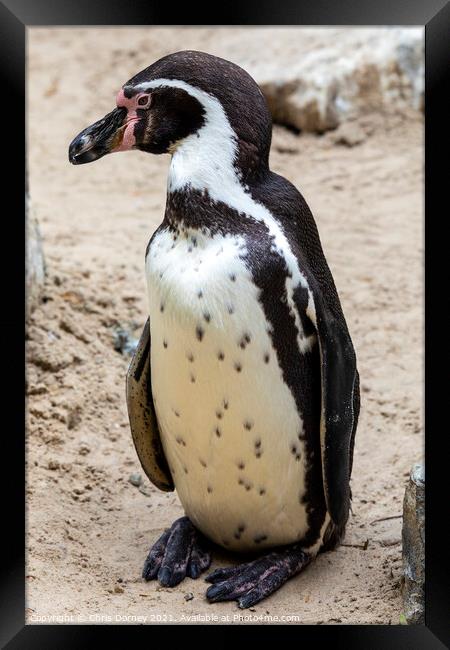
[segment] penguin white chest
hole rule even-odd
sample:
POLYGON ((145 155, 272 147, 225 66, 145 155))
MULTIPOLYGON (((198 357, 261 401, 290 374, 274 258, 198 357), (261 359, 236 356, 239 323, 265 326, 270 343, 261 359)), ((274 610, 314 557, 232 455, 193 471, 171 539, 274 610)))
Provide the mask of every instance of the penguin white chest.
POLYGON ((307 530, 306 505, 303 501, 305 490, 306 455, 302 438, 303 424, 291 392, 283 379, 270 334, 270 327, 258 298, 259 292, 245 263, 245 240, 239 236, 223 235, 206 236, 195 230, 179 235, 164 229, 153 238, 147 255, 146 268, 150 305, 152 392, 163 446, 179 497, 187 514, 198 528, 212 540, 231 549, 242 550, 292 543, 302 538, 307 530))

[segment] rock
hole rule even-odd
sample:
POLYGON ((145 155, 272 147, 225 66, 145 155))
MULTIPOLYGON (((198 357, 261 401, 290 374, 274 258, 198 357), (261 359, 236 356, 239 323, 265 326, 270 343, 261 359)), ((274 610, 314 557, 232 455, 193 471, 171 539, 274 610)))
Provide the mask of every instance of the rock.
POLYGON ((115 331, 114 335, 114 339, 113 343, 114 349, 122 354, 132 356, 137 348, 138 343, 138 339, 134 338, 129 331, 125 329, 120 328, 115 331))
POLYGON ((139 492, 146 496, 152 496, 154 493, 154 491, 152 487, 148 484, 140 484, 138 490, 139 488, 139 492))
POLYGON ((405 109, 422 110, 424 93, 424 49, 423 30, 412 28, 392 28, 356 29, 337 29, 283 30, 282 48, 270 31, 265 36, 260 33, 245 40, 245 48, 236 47, 237 43, 230 43, 222 54, 245 68, 259 84, 268 102, 274 121, 305 131, 325 132, 348 120, 373 112, 403 113, 405 109))
POLYGON ((403 509, 403 526, 402 530, 404 583, 403 590, 403 602, 406 621, 410 624, 424 624, 424 592, 425 570, 425 474, 423 465, 418 464, 413 466, 405 493, 403 509))
POLYGON ((26 193, 25 200, 26 224, 26 268, 25 272, 26 278, 26 317, 28 318, 34 308, 39 302, 43 289, 45 277, 45 267, 41 236, 37 220, 31 207, 30 197, 26 193))
POLYGON ((194 597, 193 593, 191 592, 189 592, 185 594, 184 599, 185 601, 189 601, 193 599, 194 597))
POLYGON ((135 474, 131 474, 129 478, 129 481, 133 486, 138 487, 142 484, 142 475, 138 473, 133 473, 135 474))

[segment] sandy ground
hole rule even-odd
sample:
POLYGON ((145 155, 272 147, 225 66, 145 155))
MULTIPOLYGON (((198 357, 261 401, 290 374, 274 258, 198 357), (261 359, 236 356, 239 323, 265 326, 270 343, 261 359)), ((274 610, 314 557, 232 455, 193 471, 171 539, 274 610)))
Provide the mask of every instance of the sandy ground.
MULTIPOLYGON (((241 612, 234 603, 209 605, 204 598, 206 582, 188 579, 172 591, 141 580, 140 571, 149 546, 182 511, 176 495, 162 493, 145 481, 141 490, 129 483, 129 475, 141 471, 128 427, 124 386, 128 358, 113 349, 115 328, 128 327, 138 334, 148 314, 143 255, 149 238, 163 216, 168 156, 154 157, 135 152, 106 157, 94 164, 74 168, 67 161, 67 145, 79 130, 112 109, 115 92, 130 76, 163 53, 192 46, 220 53, 220 43, 212 41, 212 30, 166 31, 163 43, 142 30, 33 30, 29 31, 28 135, 31 196, 41 225, 47 265, 47 279, 43 304, 36 309, 28 326, 27 547, 27 622, 61 620, 87 622, 184 621, 212 615, 221 622, 282 620, 283 616, 300 623, 398 623, 401 610, 401 518, 403 494, 410 466, 422 457, 422 251, 422 123, 418 117, 370 115, 358 125, 368 135, 360 145, 351 148, 334 144, 332 136, 297 135, 275 126, 270 166, 299 186, 315 214, 325 251, 337 285, 358 356, 362 390, 362 410, 356 442, 352 487, 354 495, 353 510, 344 544, 334 551, 322 555, 305 571, 252 611, 241 612)), ((215 555, 213 567, 234 561, 229 555, 215 555)))

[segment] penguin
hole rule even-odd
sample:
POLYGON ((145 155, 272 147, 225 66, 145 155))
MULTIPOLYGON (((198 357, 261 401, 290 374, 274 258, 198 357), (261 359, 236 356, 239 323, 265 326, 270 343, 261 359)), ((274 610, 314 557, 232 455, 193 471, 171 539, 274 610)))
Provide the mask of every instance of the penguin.
POLYGON ((94 161, 108 153, 132 150, 171 155, 164 219, 148 242, 144 260, 150 313, 128 372, 126 394, 131 431, 138 456, 149 479, 161 490, 177 492, 185 513, 152 546, 143 567, 143 578, 171 588, 187 577, 195 578, 209 568, 214 544, 243 557, 241 562, 229 568, 219 568, 206 576, 208 602, 235 600, 241 609, 257 604, 306 567, 319 553, 334 548, 344 535, 351 502, 350 480, 360 403, 356 356, 333 278, 323 252, 314 218, 302 194, 287 180, 268 168, 273 123, 260 87, 245 70, 226 60, 199 51, 182 51, 165 56, 131 78, 118 92, 115 110, 77 135, 69 146, 69 161, 75 165, 94 161))

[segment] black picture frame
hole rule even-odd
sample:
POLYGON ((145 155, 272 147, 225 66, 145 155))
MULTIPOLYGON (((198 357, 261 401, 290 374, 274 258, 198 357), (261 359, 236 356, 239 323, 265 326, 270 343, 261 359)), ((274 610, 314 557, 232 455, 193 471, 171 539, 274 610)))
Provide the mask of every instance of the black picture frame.
MULTIPOLYGON (((450 611, 448 594, 449 554, 445 528, 447 507, 445 486, 448 473, 443 465, 449 460, 440 447, 448 434, 446 419, 448 372, 440 373, 436 366, 446 364, 448 322, 442 315, 443 279, 448 275, 444 266, 448 259, 448 241, 438 229, 445 222, 448 213, 446 192, 450 179, 448 158, 449 108, 445 98, 450 85, 450 4, 442 0, 381 0, 353 0, 273 3, 265 0, 233 6, 223 3, 215 8, 215 16, 205 4, 185 3, 177 8, 175 4, 140 0, 126 3, 119 0, 68 0, 57 3, 50 0, 3 0, 0 4, 0 59, 2 98, 2 172, 2 251, 0 257, 3 268, 1 291, 2 303, 0 322, 3 347, 3 410, 6 417, 3 430, 2 473, 6 481, 1 500, 2 540, 0 598, 0 647, 17 648, 73 648, 97 646, 111 635, 114 643, 129 643, 136 633, 154 643, 153 631, 141 626, 25 625, 25 479, 24 402, 21 390, 24 385, 24 342, 25 304, 24 297, 25 275, 22 254, 25 241, 24 213, 25 89, 25 28, 34 26, 115 25, 406 25, 425 26, 426 81, 425 86, 425 241, 426 245, 425 306, 425 452, 427 471, 426 504, 426 626, 263 626, 239 626, 239 639, 256 644, 261 633, 264 641, 283 641, 286 634, 295 635, 296 642, 330 643, 333 648, 395 649, 442 648, 450 646, 450 611)), ((215 626, 194 625, 189 630, 199 644, 207 632, 209 643, 224 645, 236 631, 233 626, 222 626, 219 636, 215 626)), ((161 637, 171 631, 160 626, 161 637)))

